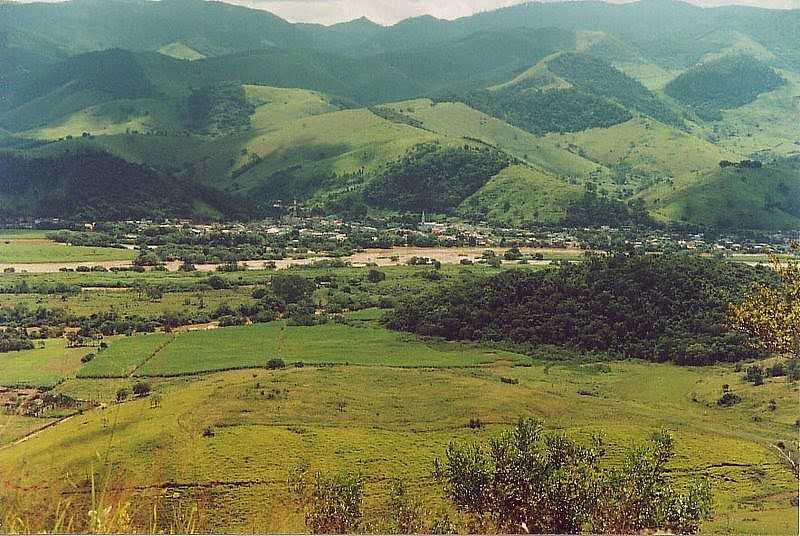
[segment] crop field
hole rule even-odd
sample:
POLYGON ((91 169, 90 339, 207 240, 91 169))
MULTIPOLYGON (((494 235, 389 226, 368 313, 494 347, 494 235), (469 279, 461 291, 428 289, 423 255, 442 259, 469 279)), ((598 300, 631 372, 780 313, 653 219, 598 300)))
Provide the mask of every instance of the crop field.
POLYGON ((501 360, 520 361, 525 357, 513 353, 477 347, 472 345, 440 342, 427 343, 414 337, 371 326, 357 327, 335 324, 307 327, 287 326, 283 321, 265 324, 179 333, 170 341, 170 335, 156 335, 136 336, 114 342, 91 363, 79 372, 79 377, 117 377, 130 375, 136 367, 135 376, 180 376, 222 370, 253 368, 263 368, 270 359, 281 358, 288 364, 328 365, 345 364, 369 366, 416 367, 470 367, 501 360))
MULTIPOLYGON (((743 385, 730 366, 703 370, 634 362, 588 365, 534 363, 524 368, 501 362, 475 368, 411 369, 348 366, 291 368, 280 371, 234 371, 153 384, 161 399, 156 407, 145 398, 86 413, 40 433, 35 441, 0 451, 0 465, 18 469, 17 484, 41 484, 67 473, 81 480, 102 451, 107 467, 114 467, 114 480, 129 486, 147 486, 170 482, 178 484, 186 498, 202 494, 210 526, 236 531, 277 532, 302 529, 302 519, 288 502, 287 470, 304 459, 321 471, 354 470, 368 476, 366 512, 378 511, 385 500, 387 479, 401 476, 430 501, 432 511, 443 505, 439 488, 431 476, 434 461, 452 440, 483 441, 521 416, 539 416, 549 425, 579 439, 602 433, 612 453, 662 427, 676 435, 678 452, 670 472, 680 478, 698 473, 708 476, 714 487, 717 516, 703 527, 708 532, 790 534, 796 531, 795 479, 766 442, 794 435, 790 421, 797 392, 782 380, 770 380, 761 390, 743 385), (746 402, 734 408, 720 409, 714 404, 723 383, 730 383, 746 402), (473 431, 465 426, 470 419, 480 419, 484 427, 473 431), (778 409, 771 413, 765 406, 765 398, 775 399, 778 409), (505 383, 502 378, 513 378, 518 384, 505 383)), ((86 389, 87 380, 73 380, 59 388, 90 393, 105 403, 113 399, 113 390, 86 389)))
POLYGON ((62 339, 51 339, 36 342, 37 349, 0 354, 0 386, 23 386, 49 388, 54 386, 67 377, 75 373, 81 365, 80 358, 95 350, 88 348, 66 348, 66 341, 62 339), (43 349, 37 346, 44 344, 43 349))
POLYGON ((172 341, 173 335, 160 333, 121 338, 115 341, 107 348, 98 353, 97 357, 80 370, 77 375, 80 378, 102 378, 125 377, 129 376, 148 359, 172 341))

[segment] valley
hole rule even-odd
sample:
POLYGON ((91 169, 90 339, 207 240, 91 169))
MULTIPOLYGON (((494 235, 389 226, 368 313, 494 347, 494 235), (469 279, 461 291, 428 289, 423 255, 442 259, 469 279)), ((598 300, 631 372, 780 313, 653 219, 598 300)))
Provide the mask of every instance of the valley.
POLYGON ((364 18, 329 25, 287 21, 265 10, 202 0, 77 0, 37 3, 0 1, 0 531, 6 533, 195 533, 465 534, 542 533, 797 534, 800 407, 800 11, 728 5, 704 8, 677 0, 526 2, 450 20, 419 15, 386 27, 364 18))

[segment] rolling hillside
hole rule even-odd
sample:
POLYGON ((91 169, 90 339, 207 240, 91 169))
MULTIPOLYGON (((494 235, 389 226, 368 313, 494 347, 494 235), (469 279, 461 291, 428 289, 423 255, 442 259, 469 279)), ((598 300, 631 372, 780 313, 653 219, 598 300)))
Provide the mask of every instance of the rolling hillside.
MULTIPOLYGON (((514 224, 561 221, 576 202, 595 202, 583 195, 598 191, 611 212, 641 198, 661 220, 724 224, 717 216, 682 211, 678 195, 691 187, 711 189, 721 162, 752 158, 769 163, 797 154, 800 135, 792 118, 800 108, 800 45, 792 37, 800 12, 734 8, 702 9, 669 0, 650 0, 617 6, 601 2, 525 4, 450 21, 420 16, 386 28, 363 19, 337 25, 291 24, 266 12, 199 0, 75 0, 57 4, 0 4, 0 85, 7 90, 0 102, 0 144, 11 158, 60 159, 88 150, 114 156, 133 169, 160 177, 141 183, 158 190, 173 182, 246 196, 256 207, 297 200, 331 210, 354 203, 379 211, 426 209, 514 224), (471 162, 471 151, 504 165, 488 165, 476 175, 429 171, 453 161, 471 162), (420 185, 410 178, 421 161, 420 181, 426 191, 441 192, 445 202, 435 207, 412 192, 420 185), (382 186, 395 193, 397 207, 375 194, 382 186), (418 155, 434 143, 430 162, 418 155)), ((741 218, 742 225, 787 226, 794 216, 774 182, 765 182, 763 191, 786 216, 741 218)), ((5 196, 7 207, 27 214, 42 204, 42 195, 5 196)), ((191 205, 177 203, 176 212, 192 214, 191 205)), ((717 204, 736 203, 721 193, 717 204)), ((791 172, 796 160, 779 164, 791 172)), ((164 208, 146 203, 147 210, 164 208)))
POLYGON ((681 221, 723 228, 770 229, 800 229, 800 163, 796 162, 770 165, 760 169, 742 169, 732 168, 711 170, 690 181, 682 181, 654 188, 645 194, 645 198, 653 204, 655 215, 665 221, 681 221))

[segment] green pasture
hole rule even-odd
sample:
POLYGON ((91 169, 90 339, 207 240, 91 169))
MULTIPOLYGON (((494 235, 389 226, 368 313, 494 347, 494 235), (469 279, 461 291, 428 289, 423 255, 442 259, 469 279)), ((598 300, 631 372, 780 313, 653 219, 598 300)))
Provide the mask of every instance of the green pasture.
POLYGON ((73 375, 81 365, 80 359, 85 355, 97 351, 93 348, 66 348, 66 339, 50 339, 45 341, 35 341, 36 349, 14 352, 0 353, 0 386, 23 386, 49 388, 54 386, 67 377, 73 375), (44 343, 44 348, 38 347, 44 343))
MULTIPOLYGON (((376 367, 314 367, 226 372, 153 384, 160 402, 146 399, 115 404, 77 416, 16 447, 0 450, 0 466, 13 470, 15 485, 50 482, 63 473, 82 479, 99 458, 115 480, 129 486, 157 486, 166 482, 186 484, 182 498, 203 497, 210 531, 218 527, 232 531, 302 532, 302 520, 287 503, 286 480, 289 468, 303 459, 322 471, 354 470, 367 476, 367 515, 379 512, 385 502, 389 477, 404 477, 414 492, 430 501, 431 513, 442 505, 440 488, 431 477, 434 461, 451 441, 484 441, 522 416, 543 417, 549 426, 586 441, 592 433, 604 436, 612 459, 633 442, 665 427, 676 435, 677 454, 669 473, 680 483, 697 474, 710 478, 715 494, 716 516, 702 528, 708 533, 794 534, 797 530, 796 480, 771 445, 778 439, 789 441, 797 434, 783 419, 796 407, 797 388, 775 379, 760 387, 744 386, 732 367, 690 368, 633 362, 598 365, 538 365, 523 367, 498 362, 477 368, 411 369, 376 367), (715 405, 724 382, 744 397, 741 405, 723 410, 715 405), (762 398, 776 399, 778 409, 775 417, 761 406, 762 398), (472 431, 465 425, 472 419, 480 419, 485 427, 472 431), (501 378, 514 378, 519 384, 504 383, 501 378), (213 430, 213 436, 204 437, 204 430, 213 430)), ((87 391, 87 380, 71 380, 59 388, 87 391)), ((94 390, 106 402, 113 400, 113 388, 104 393, 94 390)))
POLYGON ((352 327, 333 323, 309 327, 287 326, 283 321, 273 323, 176 334, 174 341, 168 344, 135 372, 139 376, 174 376, 221 370, 248 368, 263 368, 271 358, 281 358, 289 365, 300 363, 311 365, 345 364, 370 366, 417 367, 455 367, 474 366, 500 360, 517 361, 526 359, 519 355, 466 344, 423 341, 413 336, 390 331, 379 327, 352 327))
POLYGON ((0 235, 0 264, 27 263, 89 262, 112 261, 125 261, 132 260, 137 253, 131 250, 111 248, 76 246, 67 245, 40 238, 32 238, 39 235, 35 232, 29 237, 24 234, 14 233, 7 235, 0 235))

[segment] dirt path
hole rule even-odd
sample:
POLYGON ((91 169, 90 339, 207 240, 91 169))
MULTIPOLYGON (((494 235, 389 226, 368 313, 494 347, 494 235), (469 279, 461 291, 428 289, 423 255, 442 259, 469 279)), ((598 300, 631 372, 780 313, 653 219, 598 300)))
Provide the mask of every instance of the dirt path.
MULTIPOLYGON (((508 248, 475 247, 449 248, 395 247, 388 249, 370 249, 339 259, 357 266, 375 264, 382 267, 404 265, 413 257, 425 257, 436 260, 444 264, 458 264, 463 259, 474 260, 480 258, 486 249, 492 249, 500 257, 508 248)), ((40 263, 0 263, 0 272, 8 268, 13 268, 17 272, 25 272, 34 274, 57 273, 63 268, 75 270, 79 266, 111 268, 125 268, 133 265, 128 261, 102 261, 100 262, 64 263, 60 262, 40 263)), ((260 259, 241 261, 239 265, 246 265, 251 270, 264 269, 266 263, 273 263, 277 269, 287 269, 294 266, 308 266, 320 261, 332 260, 331 257, 316 256, 303 259, 285 259, 274 261, 260 259)), ((560 257, 577 259, 583 254, 583 250, 546 248, 521 248, 522 253, 531 254, 556 255, 560 257)), ((220 264, 195 264, 199 272, 215 272, 220 264)), ((183 263, 176 261, 166 263, 167 270, 175 273, 183 263)), ((531 261, 531 265, 547 265, 550 261, 531 261)))

